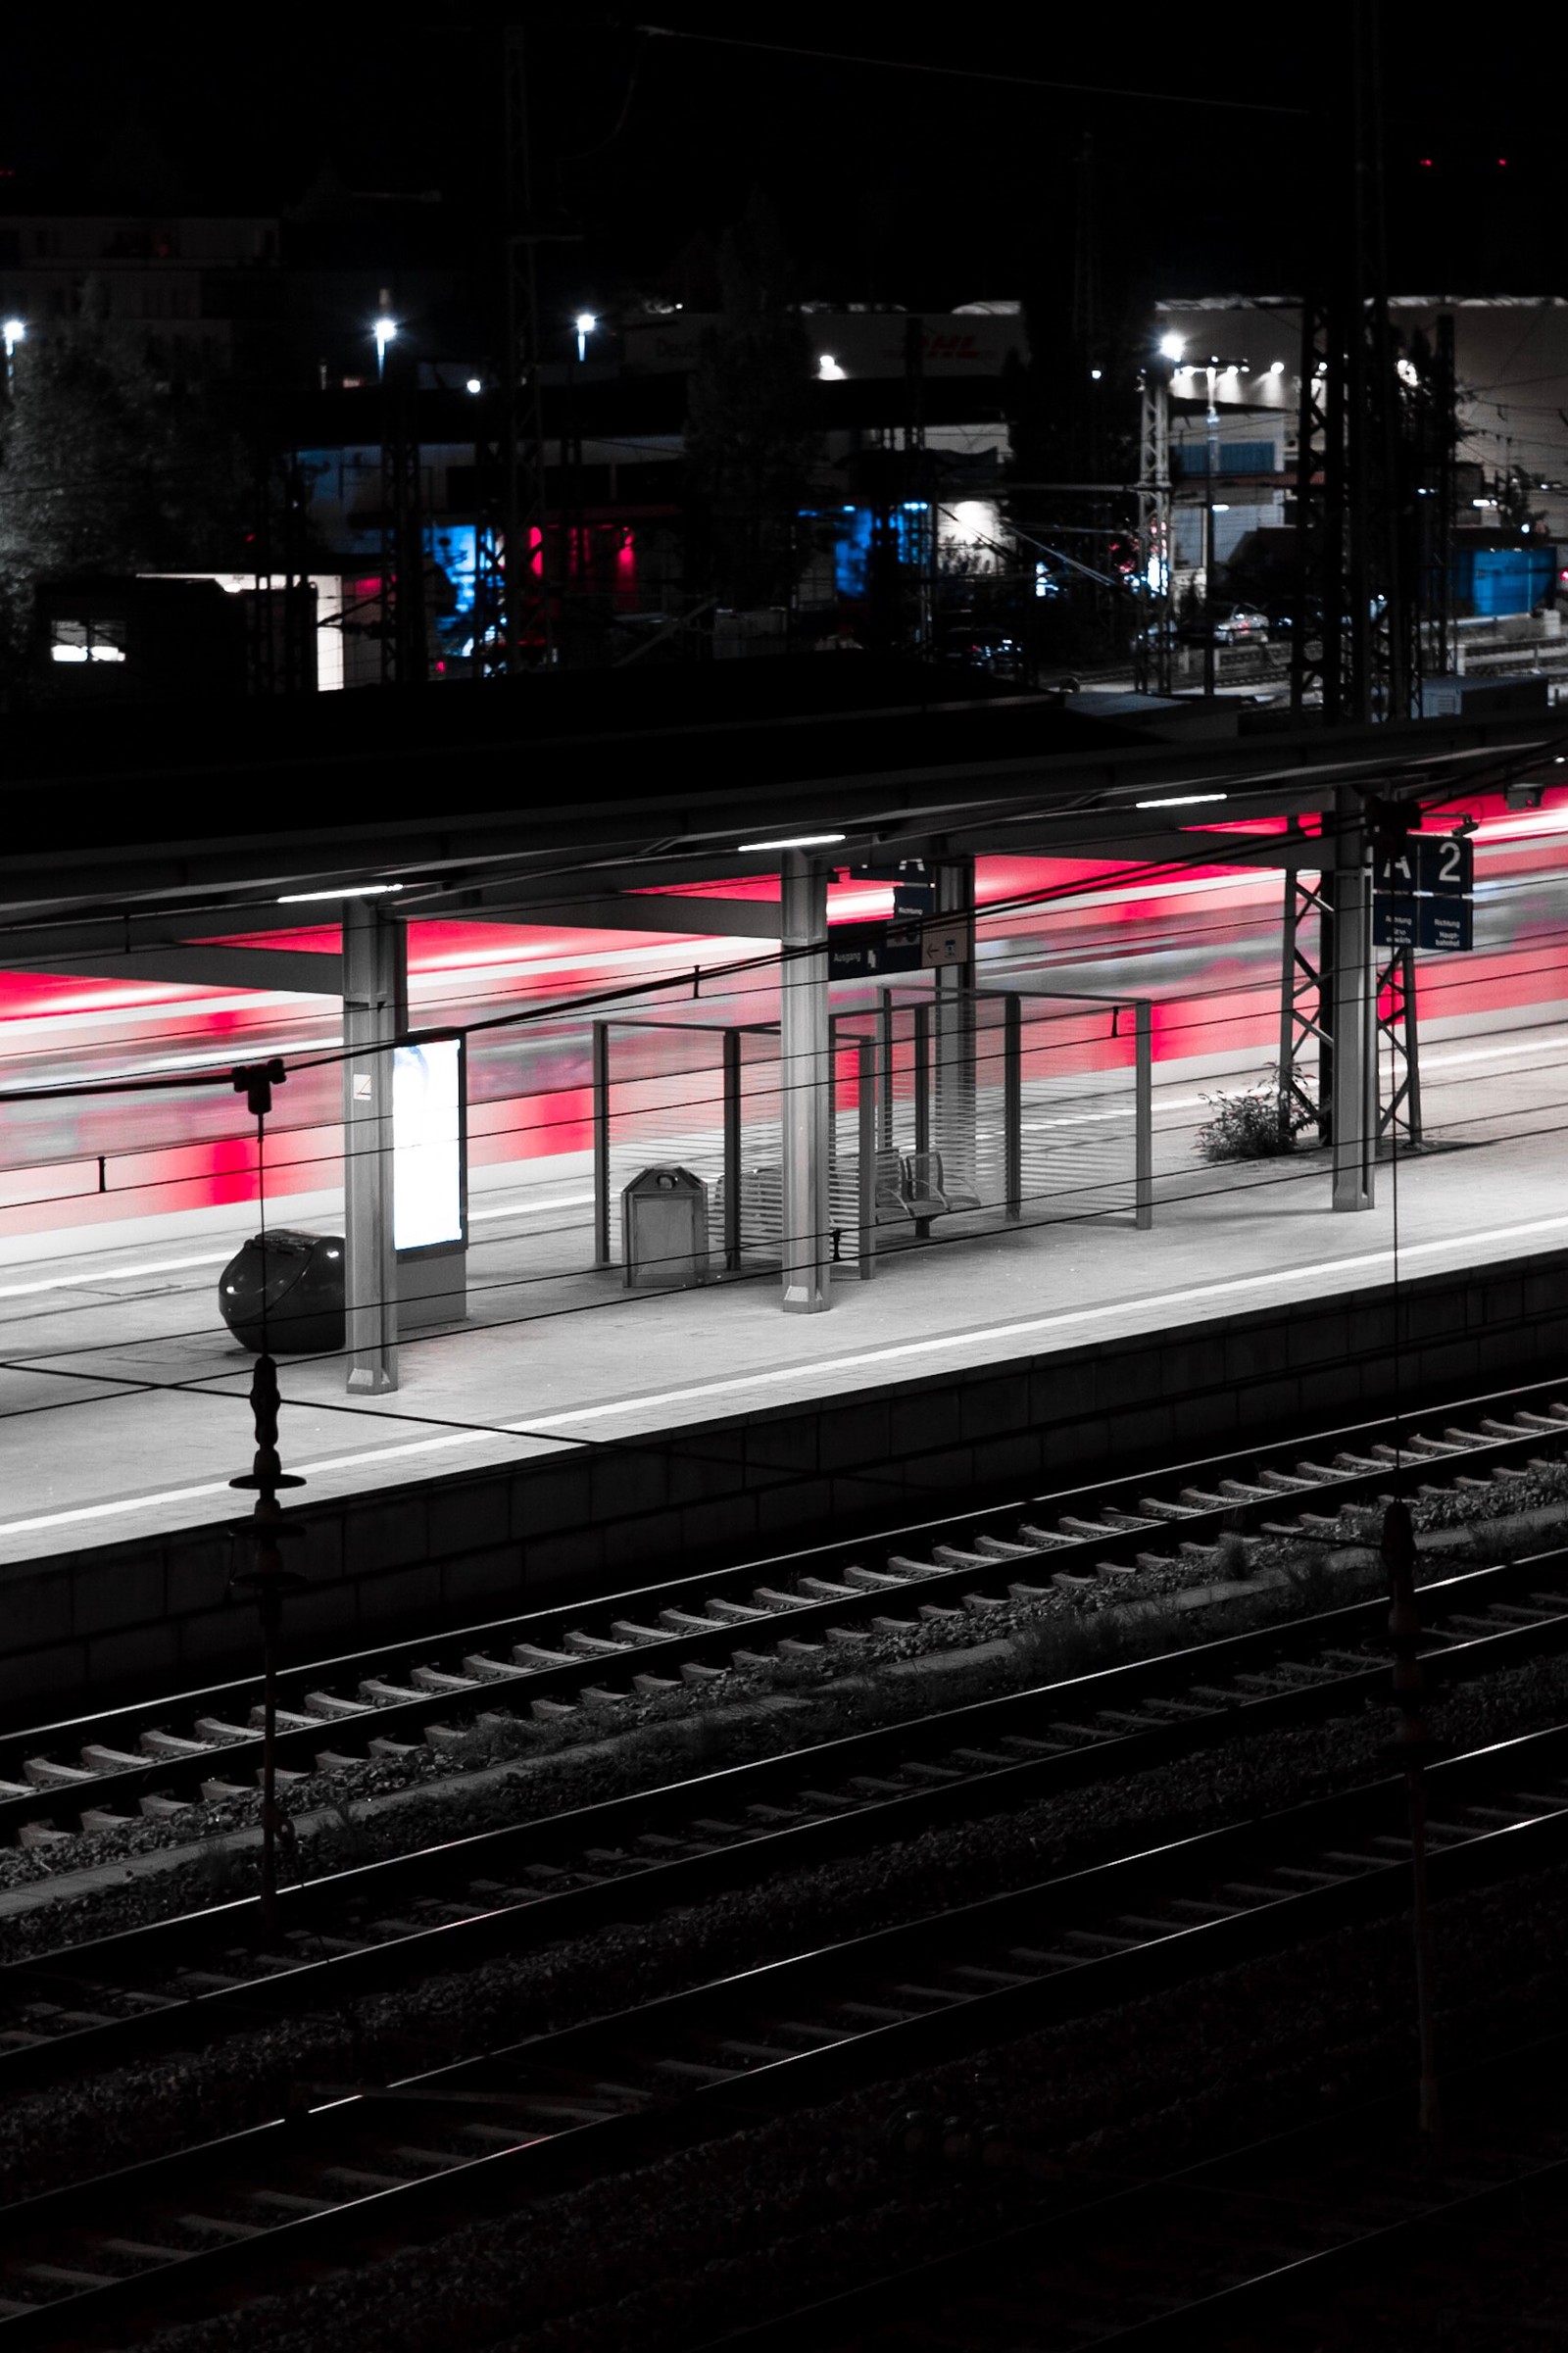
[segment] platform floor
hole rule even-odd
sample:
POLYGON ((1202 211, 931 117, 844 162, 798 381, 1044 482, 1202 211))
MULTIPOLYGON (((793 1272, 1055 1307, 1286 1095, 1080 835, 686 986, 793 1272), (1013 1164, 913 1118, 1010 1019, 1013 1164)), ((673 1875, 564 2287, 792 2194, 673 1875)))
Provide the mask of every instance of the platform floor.
MULTIPOLYGON (((1155 1077, 1156 1223, 1141 1234, 1127 1217, 1058 1218, 977 1234, 938 1224, 930 1247, 889 1250, 872 1281, 836 1279, 828 1314, 784 1316, 774 1274, 672 1294, 627 1294, 617 1273, 591 1270, 589 1168, 578 1158, 486 1172, 474 1199, 468 1322, 460 1330, 403 1342, 400 1392, 382 1400, 348 1399, 340 1361, 283 1363, 282 1455, 315 1497, 382 1490, 438 1473, 701 1423, 732 1413, 859 1391, 948 1368, 975 1366, 1387 1281, 1394 1267, 1396 1182, 1385 1160, 1373 1211, 1333 1213, 1326 1157, 1313 1151, 1280 1162, 1208 1169, 1192 1149, 1207 1091, 1240 1078, 1212 1059, 1160 1065, 1155 1077)), ((216 1273, 257 1219, 245 1208, 93 1231, 90 1249, 37 1235, 0 1246, 0 1560, 17 1561, 234 1517, 230 1478, 250 1465, 249 1358, 231 1343, 216 1315, 216 1273)), ((1470 1017, 1426 1040, 1422 1059, 1430 1151, 1400 1161, 1397 1174, 1398 1267, 1412 1275, 1507 1259, 1568 1244, 1563 1140, 1568 1121, 1568 1024, 1495 1014, 1470 1017)), ((289 1201, 289 1223, 327 1223, 335 1202, 289 1201)))

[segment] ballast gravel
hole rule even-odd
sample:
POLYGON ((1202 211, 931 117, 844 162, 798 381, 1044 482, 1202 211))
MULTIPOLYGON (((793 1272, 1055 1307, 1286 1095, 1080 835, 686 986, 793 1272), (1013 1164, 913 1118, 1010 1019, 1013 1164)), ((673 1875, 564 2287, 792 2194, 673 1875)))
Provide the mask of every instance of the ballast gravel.
MULTIPOLYGON (((0 2117, 0 2194, 10 2200, 269 2119, 335 2085, 387 2080, 609 2013, 802 1950, 982 1898, 1121 1853, 1296 1803, 1388 1772, 1380 1751, 1390 1727, 1389 1710, 1371 1706, 1347 1719, 1245 1739, 1149 1772, 1100 1782, 1013 1811, 924 1833, 861 1855, 791 1872, 649 1921, 423 1981, 357 2004, 342 2016, 284 2022, 226 2038, 207 2050, 175 2053, 16 2097, 0 2117)), ((1452 1692, 1444 1704, 1440 1730, 1450 1744, 1466 1749, 1562 1717, 1568 1708, 1568 1660, 1544 1658, 1452 1692)))
MULTIPOLYGON (((1207 2154, 1396 2089, 1413 2068, 1408 1922, 1352 1929, 981 2055, 692 2147, 612 2181, 570 2191, 212 2321, 169 2328, 140 2340, 153 2353, 363 2353, 368 2313, 383 2353, 691 2353, 743 2324, 905 2269, 951 2242, 979 2238, 1050 2212, 1056 2176, 1080 2184, 1165 2174, 1207 2154), (1005 2156, 999 2166, 908 2168, 890 2154, 890 2127, 914 2111, 998 2135, 1005 2156)), ((1517 2044, 1533 2016, 1555 2016, 1568 1913, 1568 1870, 1557 1868, 1523 1884, 1451 1898, 1437 1906, 1440 2056, 1451 2066, 1517 2044)))
MULTIPOLYGON (((478 2225, 387 2266, 156 2338, 160 2353, 273 2353, 273 2348, 362 2346, 367 2292, 387 2321, 388 2353, 428 2344, 681 2348, 813 2282, 824 2292, 926 2252, 945 2229, 1001 2227, 1038 2196, 1038 2183, 944 2175, 931 2188, 889 2168, 879 2134, 901 2105, 961 2113, 1038 2140, 1069 2164, 1137 2162, 1166 2170, 1263 2106, 1259 2132, 1282 2121, 1281 2103, 1350 2096, 1408 2034, 1405 1938, 1378 1929, 1325 1941, 1302 1984, 1299 1961, 1288 1955, 1007 2052, 736 2136, 504 2222, 478 2225)), ((291 2022, 16 2099, 0 2121, 0 2195, 10 2200, 263 2121, 331 2085, 379 2081, 617 2009, 840 1936, 849 1936, 1365 1780, 1380 1769, 1389 1712, 1372 1706, 1333 1723, 1233 1741, 1216 1752, 1072 1791, 1016 1812, 919 1835, 869 1855, 805 1870, 653 1921, 406 1987, 338 2019, 291 2022)), ((1444 1987, 1455 2035, 1492 2032, 1489 1968, 1499 1991, 1540 1960, 1541 1988, 1568 1922, 1568 1874, 1444 1904, 1444 1987)), ((1544 1658, 1446 1695, 1438 1730, 1452 1747, 1470 1747, 1563 1718, 1568 1662, 1544 1658)), ((545 1812, 638 1781, 621 1740, 560 1745, 528 1760, 545 1812)), ((754 1737, 765 1747, 796 1745, 822 1691, 765 1692, 777 1720, 754 1737)), ((693 1771, 710 1761, 712 1711, 644 1726, 646 1740, 683 1742, 693 1771)), ((431 1819, 449 1836, 463 1776, 434 1759, 431 1819)), ((937 1696, 929 1684, 901 1704, 923 1714, 937 1696)), ((339 1827, 351 1853, 360 1832, 350 1819, 339 1827)))
MULTIPOLYGON (((525 1715, 483 1733, 293 1780, 284 1795, 291 1815, 315 1818, 301 1857, 310 1877, 669 1781, 1050 1680, 1065 1679, 1127 1654, 1176 1646, 1355 1598, 1377 1588, 1376 1510, 1347 1507, 1342 1523, 1362 1544, 1342 1550, 1273 1538, 1231 1539, 1221 1549, 1241 1573, 1216 1588, 1212 1566, 1182 1559, 1141 1574, 1132 1592, 1104 1583, 835 1644, 790 1666, 722 1671, 710 1681, 543 1724, 525 1715), (497 1776, 495 1764, 511 1757, 517 1773, 497 1776)), ((246 1795, 33 1848, 0 1847, 0 1962, 18 1960, 255 1891, 259 1798, 246 1795), (27 1895, 27 1909, 6 1908, 8 1888, 27 1895)), ((1433 1574, 1497 1556, 1496 1545, 1545 1544, 1562 1525, 1568 1465, 1543 1464, 1507 1481, 1508 1516, 1496 1517, 1493 1491, 1441 1490, 1415 1499, 1433 1574)))

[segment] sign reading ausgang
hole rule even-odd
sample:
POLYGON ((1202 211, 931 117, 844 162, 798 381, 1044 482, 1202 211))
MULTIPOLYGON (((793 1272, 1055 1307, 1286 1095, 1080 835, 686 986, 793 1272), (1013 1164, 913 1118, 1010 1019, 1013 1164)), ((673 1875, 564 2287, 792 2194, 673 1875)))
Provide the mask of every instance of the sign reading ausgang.
POLYGON ((832 925, 828 945, 828 978, 834 980, 879 977, 936 966, 965 964, 973 959, 972 919, 960 914, 832 925))

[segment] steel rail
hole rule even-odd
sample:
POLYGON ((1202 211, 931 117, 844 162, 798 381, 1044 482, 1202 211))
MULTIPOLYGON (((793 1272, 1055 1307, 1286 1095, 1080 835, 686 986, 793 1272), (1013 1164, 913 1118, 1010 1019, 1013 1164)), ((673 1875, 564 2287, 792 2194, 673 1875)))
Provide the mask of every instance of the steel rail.
MULTIPOLYGON (((276 2288, 300 2271, 585 2181, 885 2078, 930 2066, 1403 1908, 1408 1887, 1401 1776, 762 1967, 375 2089, 338 2087, 309 2113, 52 2192, 0 2212, 0 2347, 76 2341, 156 2309, 165 2327, 196 2297, 276 2288)), ((1568 1727, 1559 1726, 1432 1766, 1433 1892, 1450 1895, 1568 1857, 1568 1727)))
POLYGON ((1120 2325, 1101 2310, 1093 2342, 1138 2349, 1222 2342, 1219 2331, 1271 2319, 1368 2271, 1409 2258, 1425 2240, 1487 2222, 1537 2189, 1568 2186, 1553 2087, 1568 2057, 1567 2034, 1444 2070, 1448 2137, 1498 2107, 1522 2143, 1513 2169, 1454 2191, 1447 2169, 1414 2144, 1409 2087, 1314 2116, 1304 2123, 1152 2179, 1099 2181, 1087 2167, 1072 2181, 1035 2153, 960 2127, 956 2138, 973 2163, 1051 2177, 1044 2196, 1052 2211, 766 2319, 702 2339, 702 2353, 790 2353, 806 2342, 821 2353, 883 2353, 920 2346, 920 2322, 931 2323, 934 2342, 952 2346, 967 2303, 1007 2299, 1009 2283, 1026 2279, 1028 2300, 1038 2311, 1085 2250, 1138 2249, 1137 2302, 1148 2303, 1147 2262, 1162 2231, 1189 2230, 1210 2241, 1233 2222, 1228 2253, 1250 2265, 1243 2277, 1173 2299, 1168 2309, 1120 2325), (1260 2204, 1272 2236, 1289 2235, 1294 2216, 1271 2182, 1305 2176, 1321 2189, 1351 2169, 1365 2174, 1365 2191, 1331 2241, 1280 2260, 1277 2244, 1259 2260, 1244 2251, 1246 2215, 1260 2204), (1545 2133, 1518 2130, 1533 2091, 1551 2109, 1545 2133), (1418 2208, 1393 2221, 1369 2217, 1368 2206, 1385 2205, 1391 2190, 1418 2208))
MULTIPOLYGON (((279 1935, 268 1941, 251 1896, 80 1942, 0 1967, 0 2087, 18 2087, 176 2044, 184 2046, 480 1961, 756 1883, 768 1872, 803 1867, 1170 1762, 1202 1749, 1373 1703, 1389 1691, 1384 1602, 1367 1601, 821 1743, 334 1872, 279 1891, 279 1935)), ((1568 1593, 1542 1591, 1542 1578, 1568 1586, 1568 1548, 1422 1589, 1438 1607, 1423 1645, 1438 1682, 1456 1683, 1568 1647, 1568 1593)))
MULTIPOLYGON (((761 1559, 667 1583, 290 1667, 280 1676, 278 1761, 294 1773, 333 1769, 388 1746, 451 1745, 497 1708, 558 1717, 567 1710, 722 1675, 734 1660, 778 1659, 777 1644, 853 1642, 882 1619, 914 1624, 949 1610, 956 1619, 1029 1594, 1110 1580, 1135 1599, 1145 1564, 1217 1557, 1222 1535, 1262 1529, 1346 1544, 1357 1540, 1339 1515, 1384 1496, 1394 1476, 1393 1419, 1387 1417, 1251 1448, 761 1559), (1277 1468, 1305 1447, 1306 1466, 1277 1468)), ((248 1678, 0 1737, 0 1834, 37 1845, 114 1825, 132 1804, 159 1815, 244 1789, 229 1774, 256 1771, 261 1756, 261 1682, 248 1678)), ((1430 1485, 1491 1472, 1496 1485, 1568 1440, 1568 1378, 1438 1405, 1401 1434, 1403 1462, 1430 1485)))

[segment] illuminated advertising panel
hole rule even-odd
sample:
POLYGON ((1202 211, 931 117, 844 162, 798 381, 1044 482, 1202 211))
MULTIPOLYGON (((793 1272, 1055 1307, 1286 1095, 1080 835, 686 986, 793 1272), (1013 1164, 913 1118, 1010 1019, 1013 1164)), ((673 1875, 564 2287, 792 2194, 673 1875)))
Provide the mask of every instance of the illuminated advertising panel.
POLYGON ((466 1245, 465 1043, 460 1038, 434 1038, 393 1049, 394 1236, 397 1252, 451 1250, 466 1245))

